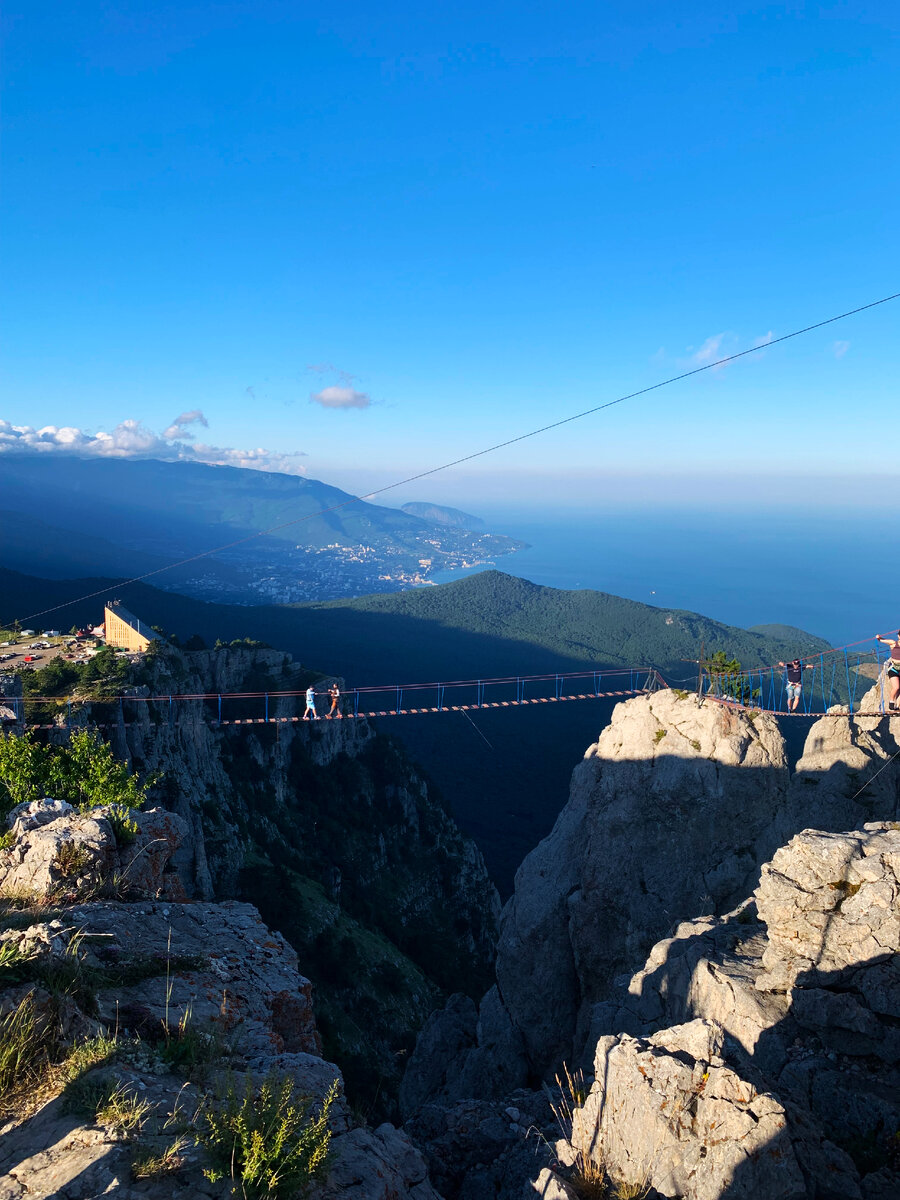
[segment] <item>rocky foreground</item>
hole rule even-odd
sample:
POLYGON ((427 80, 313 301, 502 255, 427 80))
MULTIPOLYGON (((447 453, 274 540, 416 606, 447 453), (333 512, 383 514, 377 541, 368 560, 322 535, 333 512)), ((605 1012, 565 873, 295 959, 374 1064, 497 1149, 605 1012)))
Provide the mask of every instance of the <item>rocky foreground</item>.
POLYGON ((387 1123, 372 1129, 353 1116, 344 1100, 340 1068, 322 1058, 308 980, 299 973, 297 956, 282 936, 266 927, 251 904, 187 902, 173 862, 188 828, 179 816, 159 809, 130 814, 135 828, 122 826, 120 812, 99 808, 81 816, 59 802, 34 802, 11 813, 12 844, 0 854, 0 892, 8 902, 0 933, 0 1081, 4 1082, 0 1136, 1 1200, 83 1200, 106 1195, 182 1200, 233 1195, 231 1179, 212 1181, 200 1129, 204 1104, 230 1087, 238 1093, 269 1078, 293 1083, 295 1095, 312 1097, 314 1113, 334 1087, 338 1095, 330 1111, 331 1161, 325 1182, 314 1185, 313 1196, 369 1200, 440 1200, 428 1181, 424 1160, 405 1134, 387 1123), (9 1049, 23 1016, 30 1022, 24 1034, 36 1051, 34 1066, 18 1089, 9 1066, 9 1049))
POLYGON ((770 1200, 883 1200, 900 1197, 900 847, 895 720, 829 715, 813 724, 793 773, 780 729, 770 716, 736 712, 672 691, 625 702, 574 774, 570 798, 550 836, 524 861, 502 918, 495 984, 479 1005, 456 995, 423 1029, 400 1093, 407 1129, 425 1150, 434 1182, 445 1198, 471 1200, 643 1195, 700 1200, 742 1197, 770 1200), (500 1139, 473 1133, 472 1109, 520 1112, 546 1130, 542 1105, 567 1094, 574 1113, 555 1145, 556 1164, 527 1163, 514 1129, 500 1139), (585 1073, 574 1089, 554 1082, 564 1063, 585 1073))
POLYGON ((894 761, 898 719, 831 714, 814 723, 796 765, 773 718, 729 710, 674 691, 626 701, 574 773, 570 798, 550 836, 524 862, 502 920, 495 982, 478 1004, 458 993, 423 1028, 401 1087, 402 1126, 370 1125, 343 1100, 341 1071, 323 1058, 311 991, 290 945, 247 903, 185 899, 179 867, 189 823, 162 808, 134 815, 131 829, 114 809, 78 814, 46 801, 13 813, 8 845, 0 854, 0 888, 8 907, 0 933, 0 1016, 31 999, 34 1035, 54 1045, 53 1064, 5 1112, 0 1144, 0 1198, 221 1197, 232 1194, 230 1180, 211 1181, 202 1115, 226 1087, 286 1077, 322 1111, 334 1086, 330 1169, 308 1195, 363 1200, 624 1200, 639 1196, 687 1200, 898 1200, 900 1185, 900 795, 894 761), (133 1097, 139 1118, 123 1113, 122 1095, 133 1097))

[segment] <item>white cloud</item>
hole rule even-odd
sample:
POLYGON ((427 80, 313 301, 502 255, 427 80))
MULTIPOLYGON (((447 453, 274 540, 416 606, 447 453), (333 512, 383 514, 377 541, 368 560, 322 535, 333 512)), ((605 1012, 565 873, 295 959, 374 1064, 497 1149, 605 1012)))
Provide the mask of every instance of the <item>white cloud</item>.
POLYGON ((709 364, 719 357, 719 350, 726 335, 724 332, 707 338, 696 352, 692 356, 692 361, 696 364, 701 366, 709 364))
POLYGON ((316 393, 311 394, 310 401, 329 409, 349 409, 353 408, 362 409, 369 407, 371 403, 371 399, 367 393, 358 391, 348 386, 329 386, 316 393))
POLYGON ((774 338, 774 332, 770 330, 764 335, 755 339, 753 343, 753 348, 761 347, 770 344, 774 338))
POLYGON ((135 419, 124 419, 109 432, 101 431, 91 434, 75 427, 60 427, 49 425, 39 428, 13 424, 0 418, 0 454, 55 454, 86 458, 126 458, 197 462, 300 475, 307 473, 299 461, 306 455, 302 452, 276 452, 261 448, 242 449, 194 443, 183 427, 192 424, 209 425, 200 409, 181 414, 160 436, 135 419))
POLYGON ((188 425, 199 424, 208 429, 208 422, 201 410, 195 409, 183 413, 176 417, 170 426, 163 432, 162 437, 167 440, 174 440, 180 438, 190 440, 194 437, 193 433, 187 431, 188 425))
POLYGON ((834 342, 833 347, 833 351, 835 358, 840 359, 846 354, 850 347, 850 342, 845 340, 839 340, 834 342))

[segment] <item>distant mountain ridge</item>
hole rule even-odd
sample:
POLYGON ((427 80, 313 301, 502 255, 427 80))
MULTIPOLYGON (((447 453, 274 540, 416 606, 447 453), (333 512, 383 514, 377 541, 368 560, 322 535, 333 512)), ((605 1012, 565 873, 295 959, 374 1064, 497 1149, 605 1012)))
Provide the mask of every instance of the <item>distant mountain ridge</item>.
POLYGON ((368 503, 322 481, 306 477, 192 463, 146 460, 4 455, 0 463, 0 510, 0 562, 35 575, 141 574, 222 546, 224 550, 159 576, 158 584, 204 598, 234 600, 244 603, 285 602, 360 594, 424 583, 434 571, 489 562, 524 545, 512 539, 429 522, 401 510, 368 503))
POLYGON ((455 508, 422 502, 409 502, 401 506, 401 510, 406 513, 434 523, 442 524, 469 530, 482 529, 485 525, 484 521, 480 518, 455 508))

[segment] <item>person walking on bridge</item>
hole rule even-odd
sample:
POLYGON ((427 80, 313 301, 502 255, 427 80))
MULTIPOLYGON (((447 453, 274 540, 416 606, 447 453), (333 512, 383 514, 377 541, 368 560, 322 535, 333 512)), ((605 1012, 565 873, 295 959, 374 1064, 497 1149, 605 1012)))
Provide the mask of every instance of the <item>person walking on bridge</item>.
POLYGON ((309 720, 311 715, 312 719, 319 719, 315 706, 315 691, 311 684, 306 690, 305 697, 306 706, 303 718, 304 721, 309 720))
MULTIPOLYGON (((802 688, 802 674, 804 667, 801 660, 797 658, 787 663, 779 661, 778 666, 787 669, 787 706, 789 712, 796 712, 799 705, 802 688)), ((805 664, 807 669, 813 669, 812 664, 805 664)))
POLYGON ((338 719, 343 717, 340 707, 340 691, 337 682, 334 682, 329 690, 329 695, 331 699, 331 707, 326 717, 329 719, 336 715, 338 719))
POLYGON ((898 707, 898 695, 900 695, 900 639, 900 630, 895 638, 876 635, 876 641, 888 644, 890 648, 890 658, 887 673, 890 691, 888 707, 890 711, 896 711, 898 707))

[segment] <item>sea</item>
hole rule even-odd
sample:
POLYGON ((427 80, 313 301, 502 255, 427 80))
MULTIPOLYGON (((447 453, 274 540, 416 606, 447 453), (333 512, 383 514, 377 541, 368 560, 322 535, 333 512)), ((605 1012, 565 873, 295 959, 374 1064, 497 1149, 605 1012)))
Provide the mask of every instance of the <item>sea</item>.
MULTIPOLYGON (((595 589, 666 609, 686 609, 743 628, 764 624, 785 624, 821 636, 836 646, 871 639, 875 633, 900 629, 900 548, 893 550, 900 514, 884 509, 762 508, 749 505, 720 511, 625 509, 601 513, 504 511, 482 516, 491 532, 503 533, 529 543, 529 549, 495 559, 495 568, 542 585, 566 589, 595 589)), ((485 568, 440 573, 434 581, 446 582, 485 568)))

